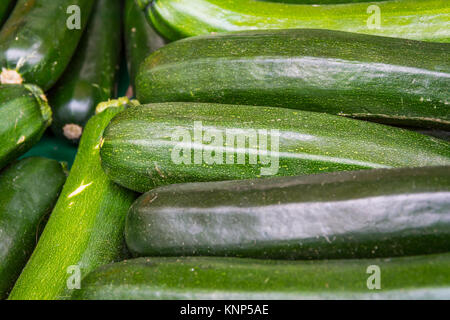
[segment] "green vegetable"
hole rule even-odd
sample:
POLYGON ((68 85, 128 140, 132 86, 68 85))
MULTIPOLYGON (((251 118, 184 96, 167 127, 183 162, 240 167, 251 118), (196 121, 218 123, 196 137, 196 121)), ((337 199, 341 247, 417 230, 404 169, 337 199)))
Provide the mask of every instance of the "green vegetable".
POLYGON ((125 108, 125 104, 129 101, 122 99, 100 104, 97 109, 102 112, 91 118, 87 124, 80 143, 80 147, 66 184, 35 250, 27 265, 15 285, 9 299, 55 299, 69 297, 71 288, 66 283, 76 284, 77 267, 82 276, 101 265, 124 258, 124 239, 123 235, 125 215, 129 207, 135 198, 133 193, 123 189, 109 181, 100 167, 99 146, 103 130, 113 116, 125 108))
POLYGON ((448 251, 450 240, 450 166, 444 167, 382 169, 331 173, 315 175, 252 180, 181 184, 157 188, 141 196, 132 206, 127 216, 125 232, 128 248, 138 256, 230 256, 281 259, 351 258, 386 257, 426 254, 448 251))
POLYGON ((0 27, 8 17, 11 11, 15 4, 16 0, 2 0, 0 3, 0 27))
POLYGON ((88 275, 83 281, 80 290, 74 291, 73 299, 190 299, 237 299, 241 300, 264 299, 276 300, 281 299, 450 299, 450 253, 446 254, 382 259, 306 261, 291 262, 233 258, 208 258, 204 257, 174 258, 142 258, 118 263, 102 267, 88 275), (380 276, 380 289, 368 289, 377 286, 376 275, 380 276))
POLYGON ((48 104, 45 96, 41 89, 33 85, 0 85, 0 169, 30 149, 34 144, 38 142, 45 130, 51 124, 51 110, 48 104))
MULTIPOLYGON (((258 0, 256 1, 271 2, 285 3, 298 4, 344 4, 351 3, 364 2, 368 2, 368 0, 258 0)), ((387 1, 385 0, 380 0, 382 1, 387 1)), ((376 1, 371 1, 374 2, 376 1)))
POLYGON ((450 129, 449 91, 450 83, 450 44, 432 43, 325 30, 289 29, 277 30, 249 31, 191 38, 168 45, 149 57, 142 66, 137 81, 137 97, 141 103, 191 101, 283 107, 341 115, 391 124, 450 129))
POLYGON ((62 188, 66 178, 66 174, 62 165, 54 160, 42 158, 27 158, 11 165, 0 173, 0 299, 4 299, 16 280, 35 246, 39 235, 39 228, 46 216, 51 210, 62 188))
POLYGON ((0 83, 14 83, 19 84, 23 82, 36 84, 46 91, 56 82, 68 64, 77 47, 78 43, 88 19, 94 0, 19 0, 12 13, 0 32, 0 65, 3 69, 0 75, 0 83))
POLYGON ((94 115, 96 105, 111 98, 114 94, 116 73, 120 55, 121 35, 121 23, 122 6, 120 0, 97 0, 85 33, 77 49, 77 53, 62 77, 49 95, 49 100, 53 110, 54 118, 52 129, 55 134, 75 142, 79 141, 83 128, 90 117, 94 115))
POLYGON ((137 1, 146 14, 148 19, 159 33, 168 39, 172 40, 215 32, 236 31, 254 29, 279 29, 300 28, 337 30, 386 36, 391 37, 440 42, 450 42, 450 30, 448 26, 450 11, 447 0, 411 0, 379 1, 362 3, 321 5, 272 3, 252 0, 158 0, 150 1, 137 1))
POLYGON ((126 0, 125 5, 125 12, 124 23, 125 27, 124 31, 127 57, 128 67, 132 85, 134 86, 135 79, 140 65, 148 55, 166 44, 166 40, 159 36, 156 32, 147 22, 144 14, 137 5, 134 0, 126 0))
POLYGON ((196 103, 165 103, 138 106, 124 111, 115 117, 105 130, 100 153, 104 170, 111 179, 121 185, 136 191, 145 192, 155 187, 174 183, 245 179, 270 176, 288 176, 324 172, 375 168, 450 165, 450 144, 445 141, 405 130, 382 125, 325 114, 280 108, 196 103))

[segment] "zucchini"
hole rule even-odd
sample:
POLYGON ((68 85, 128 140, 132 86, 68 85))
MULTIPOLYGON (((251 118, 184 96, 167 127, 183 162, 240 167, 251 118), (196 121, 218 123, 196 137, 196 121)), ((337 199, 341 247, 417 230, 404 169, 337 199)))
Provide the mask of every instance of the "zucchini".
POLYGON ((42 158, 26 158, 10 166, 0 173, 0 299, 4 299, 16 280, 35 246, 38 238, 40 225, 52 208, 58 197, 66 178, 65 170, 61 164, 54 160, 42 158))
POLYGON ((95 0, 19 0, 12 13, 0 32, 0 65, 3 69, 0 75, 0 83, 14 83, 19 84, 23 82, 36 84, 46 91, 54 84, 64 71, 75 51, 95 0), (72 22, 71 15, 78 13, 68 13, 69 8, 77 5, 80 10, 80 29, 69 29, 68 23, 72 22))
POLYGON ((121 99, 99 104, 98 111, 105 110, 90 119, 83 134, 75 161, 63 190, 46 226, 34 252, 11 292, 9 299, 56 299, 70 296, 71 287, 67 287, 67 281, 71 280, 70 268, 80 267, 81 276, 101 265, 124 258, 124 241, 123 232, 126 212, 135 198, 134 193, 123 189, 109 181, 102 171, 99 159, 99 145, 103 130, 113 116, 123 110, 128 100, 121 99))
POLYGON ((39 141, 45 130, 50 124, 52 120, 52 114, 46 98, 41 89, 33 85, 0 85, 0 169, 16 158, 28 151, 33 145, 39 141))
POLYGON ((450 165, 450 144, 446 141, 405 130, 377 124, 325 114, 270 107, 177 102, 143 105, 126 110, 115 117, 105 130, 100 151, 103 169, 112 180, 123 186, 139 192, 145 192, 155 187, 174 183, 245 179, 272 176, 288 176, 324 172, 377 168, 450 165))
MULTIPOLYGON (((368 0, 258 0, 256 1, 271 2, 285 3, 296 4, 344 4, 351 3, 364 2, 368 2, 368 0)), ((385 0, 378 0, 378 2, 381 1, 387 1, 385 0)))
POLYGON ((52 125, 52 130, 56 135, 77 143, 82 133, 82 129, 91 116, 95 114, 95 108, 98 103, 108 100, 114 95, 115 83, 115 77, 119 62, 121 38, 121 23, 122 5, 120 0, 98 0, 95 5, 85 32, 81 40, 73 59, 61 78, 49 94, 49 100, 53 110, 54 118, 52 125))
POLYGON ((445 254, 383 259, 306 261, 282 261, 230 258, 189 257, 185 258, 142 258, 104 266, 91 273, 82 281, 81 290, 74 291, 73 299, 113 300, 132 299, 178 299, 189 300, 200 299, 204 300, 215 299, 249 300, 312 299, 450 299, 450 253, 445 254), (381 290, 369 290, 368 286, 376 285, 375 281, 368 278, 375 272, 369 266, 378 266, 379 270, 381 290))
POLYGON ((288 29, 278 30, 249 31, 191 38, 168 45, 149 57, 142 66, 137 81, 137 97, 141 103, 192 101, 283 107, 334 114, 391 124, 450 129, 449 89, 450 85, 450 44, 431 43, 335 31, 323 30, 288 29))
POLYGON ((450 42, 450 30, 447 25, 450 17, 450 8, 446 0, 410 0, 376 1, 361 3, 319 5, 274 3, 250 0, 145 0, 137 1, 146 14, 149 21, 161 35, 170 40, 175 40, 187 37, 206 34, 213 32, 219 32, 261 29, 281 29, 300 28, 337 30, 401 38, 439 42, 450 42))
POLYGON ((16 0, 2 0, 0 3, 0 28, 4 22, 8 17, 15 4, 16 0))
POLYGON ((134 0, 126 0, 125 5, 124 30, 126 49, 128 69, 132 86, 135 87, 135 80, 140 65, 148 55, 166 44, 166 40, 159 36, 153 28, 147 22, 144 14, 137 5, 134 0))
POLYGON ((127 217, 125 231, 128 248, 137 256, 229 256, 278 259, 319 259, 387 257, 436 253, 448 251, 450 242, 450 166, 442 167, 383 169, 329 173, 296 177, 280 177, 267 179, 180 184, 157 188, 141 196, 130 209, 127 217))

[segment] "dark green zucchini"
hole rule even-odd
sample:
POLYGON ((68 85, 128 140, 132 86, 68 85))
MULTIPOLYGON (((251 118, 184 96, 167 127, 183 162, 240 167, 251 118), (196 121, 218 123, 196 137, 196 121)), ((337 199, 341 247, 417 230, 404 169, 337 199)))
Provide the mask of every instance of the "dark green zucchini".
POLYGON ((58 136, 63 137, 73 142, 78 143, 82 130, 89 118, 95 114, 95 108, 98 103, 108 100, 114 96, 115 82, 115 77, 120 56, 122 7, 121 0, 98 0, 95 5, 90 20, 73 59, 61 78, 49 94, 49 99, 53 112, 52 131, 58 136))
POLYGON ((205 257, 171 258, 143 258, 121 262, 102 267, 91 273, 82 281, 81 290, 74 291, 73 299, 102 299, 106 300, 123 299, 183 299, 187 300, 202 299, 262 300, 297 299, 450 299, 450 253, 445 254, 383 259, 336 260, 314 261, 297 261, 293 262, 234 258, 209 258, 205 257), (379 275, 380 290, 373 289, 377 284, 375 278, 379 275))
POLYGON ((138 74, 140 64, 147 58, 149 54, 155 51, 166 44, 166 40, 159 36, 156 32, 147 22, 144 14, 137 5, 134 0, 126 0, 125 5, 124 30, 126 48, 128 69, 132 86, 134 87, 136 75, 138 74))
POLYGON ((364 170, 360 171, 329 173, 317 175, 252 180, 181 184, 157 188, 141 196, 132 206, 127 216, 125 232, 128 247, 136 256, 229 256, 276 259, 319 259, 387 257, 447 252, 450 248, 450 166, 438 167, 364 170))
POLYGON ((1 0, 0 3, 0 28, 4 22, 8 17, 15 4, 16 0, 1 0))
POLYGON ((360 3, 338 4, 325 4, 321 5, 274 3, 252 0, 138 0, 137 2, 145 12, 148 20, 162 36, 170 40, 176 40, 187 37, 208 34, 212 32, 220 32, 264 29, 290 29, 295 28, 336 30, 401 38, 439 42, 450 42, 450 30, 448 26, 450 15, 450 7, 447 0, 408 0, 374 1, 360 3))
POLYGON ((377 168, 450 165, 450 144, 442 140, 405 130, 368 122, 325 114, 287 109, 255 106, 229 105, 198 103, 164 103, 138 106, 124 111, 114 118, 104 132, 100 154, 105 172, 116 183, 136 191, 145 192, 159 186, 176 183, 247 179, 270 176, 289 176, 325 172, 377 168))
POLYGON ((31 254, 38 240, 40 226, 55 203, 66 179, 66 171, 58 161, 42 158, 26 158, 10 166, 0 173, 0 299, 4 299, 18 277, 27 260, 31 254))
POLYGON ((170 44, 152 55, 143 64, 137 79, 137 97, 141 103, 189 101, 269 106, 290 108, 334 114, 391 124, 450 129, 449 89, 450 85, 450 44, 431 43, 326 30, 307 30, 291 29, 283 30, 251 31, 192 38, 170 44))
POLYGON ((74 268, 78 267, 82 276, 101 265, 125 258, 123 231, 126 213, 135 198, 134 193, 124 190, 107 179, 100 166, 99 151, 100 140, 104 129, 114 115, 124 109, 128 99, 122 99, 100 104, 98 110, 102 112, 91 118, 85 128, 74 164, 60 197, 53 211, 34 252, 11 292, 9 299, 56 299, 70 296, 72 288, 68 288, 67 284, 72 275, 69 268, 74 268))
POLYGON ((14 83, 19 84, 23 82, 36 84, 46 91, 56 82, 65 69, 75 51, 95 0, 19 0, 10 17, 0 31, 0 65, 3 69, 0 75, 0 83, 14 83), (72 30, 72 15, 79 13, 71 10, 76 6, 80 9, 80 30, 77 25, 72 30))
POLYGON ((45 96, 41 89, 33 85, 0 85, 0 169, 30 149, 34 144, 38 142, 45 130, 51 124, 51 110, 48 104, 45 96))

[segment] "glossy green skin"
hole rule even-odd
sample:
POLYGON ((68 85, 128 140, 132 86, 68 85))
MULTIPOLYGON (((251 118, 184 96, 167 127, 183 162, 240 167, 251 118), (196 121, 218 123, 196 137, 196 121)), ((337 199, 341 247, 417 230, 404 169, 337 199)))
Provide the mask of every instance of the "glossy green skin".
POLYGON ((31 85, 0 85, 0 169, 16 158, 28 151, 34 144, 38 142, 45 130, 51 124, 51 110, 46 101, 43 93, 38 87, 31 85))
MULTIPOLYGON (((256 1, 269 2, 280 3, 301 4, 340 4, 353 3, 364 2, 368 2, 368 0, 258 0, 256 1)), ((383 1, 387 1, 385 0, 380 0, 383 1)))
POLYGON ((89 120, 82 137, 78 153, 66 183, 35 250, 27 265, 15 285, 8 299, 50 299, 67 298, 71 293, 66 284, 71 274, 66 272, 69 266, 78 265, 81 271, 81 277, 101 265, 120 260, 124 258, 124 238, 123 233, 126 212, 136 197, 133 193, 123 189, 109 181, 100 167, 99 150, 100 140, 104 129, 114 115, 123 110, 125 106, 121 106, 116 108, 112 107, 93 117, 89 120))
POLYGON ((219 32, 255 29, 278 29, 301 28, 337 30, 378 35, 401 38, 439 42, 450 42, 450 30, 448 26, 450 11, 447 0, 405 0, 327 5, 298 5, 266 2, 251 0, 156 0, 151 4, 145 6, 145 0, 141 6, 145 11, 149 20, 160 34, 171 40, 175 40, 191 36, 206 34, 213 32, 219 32), (380 10, 380 28, 374 28, 372 20, 368 20, 376 11, 367 12, 370 5, 377 5, 380 10))
POLYGON ((131 83, 134 88, 135 79, 139 69, 140 64, 147 58, 149 54, 155 51, 166 44, 166 40, 159 36, 153 28, 147 23, 145 15, 135 2, 134 0, 126 0, 125 4, 124 25, 124 31, 127 59, 128 69, 130 76, 131 83))
POLYGON ((139 192, 145 192, 156 187, 174 183, 248 179, 273 175, 288 176, 326 172, 388 167, 425 166, 450 165, 450 144, 445 141, 405 130, 372 123, 319 113, 280 108, 194 103, 165 103, 144 105, 126 110, 115 117, 105 130, 101 152, 102 166, 109 177, 118 184, 139 192), (267 130, 267 148, 260 143, 261 151, 253 142, 250 146, 251 153, 258 155, 257 162, 249 157, 249 142, 239 148, 239 144, 228 145, 229 150, 245 157, 245 161, 238 161, 239 157, 227 156, 223 146, 232 135, 225 136, 226 130, 244 130, 240 136, 249 135, 257 130, 267 130), (202 127, 220 131, 224 142, 214 144, 214 138, 207 138, 192 145, 192 153, 186 150, 185 154, 190 157, 191 163, 179 161, 183 154, 178 142, 184 142, 177 135, 183 129, 188 136, 184 139, 186 143, 193 141, 194 121, 202 121, 202 127), (218 159, 214 162, 209 160, 211 149, 216 150, 218 159), (276 148, 276 131, 270 130, 278 130, 280 147, 276 148), (194 158, 195 154, 201 155, 200 162, 194 158), (208 146, 203 155, 201 149, 208 146), (275 165, 278 157, 279 165, 275 165), (224 157, 220 158, 221 150, 224 157))
POLYGON ((318 259, 385 257, 426 254, 448 251, 450 240, 450 166, 444 167, 385 169, 330 173, 315 175, 252 180, 181 184, 157 188, 141 196, 131 207, 127 217, 125 231, 128 248, 137 256, 230 256, 277 259, 318 259))
POLYGON ((58 161, 42 158, 26 158, 10 166, 0 173, 0 299, 6 298, 8 292, 12 287, 26 263, 36 244, 43 221, 51 210, 56 201, 66 179, 66 174, 62 165, 58 161))
POLYGON ((78 47, 75 55, 63 76, 49 94, 49 99, 54 115, 54 119, 51 130, 57 135, 77 143, 79 139, 70 139, 64 135, 63 129, 66 124, 76 124, 83 127, 94 114, 96 105, 113 97, 115 88, 115 77, 119 62, 121 41, 121 25, 122 7, 121 0, 98 0, 95 5, 87 27, 78 47))
POLYGON ((268 299, 274 300, 283 299, 450 299, 450 254, 445 254, 383 259, 304 261, 293 262, 234 258, 213 258, 201 257, 173 258, 142 258, 104 266, 91 273, 82 281, 81 289, 74 292, 73 299, 183 299, 187 300, 202 299, 235 299, 239 300, 268 299), (367 268, 372 265, 379 266, 381 274, 381 290, 367 290, 367 280, 373 272, 366 273, 367 268))
POLYGON ((137 79, 137 97, 141 103, 192 101, 282 107, 341 115, 391 124, 450 129, 449 89, 450 85, 450 44, 432 43, 326 30, 289 29, 279 30, 250 31, 191 38, 170 44, 152 55, 143 64, 137 79))
POLYGON ((76 49, 80 38, 87 23, 92 8, 95 0, 19 0, 10 17, 0 31, 0 66, 4 68, 16 69, 23 78, 24 82, 36 84, 46 91, 55 83, 64 71, 76 49), (81 29, 70 30, 66 24, 68 18, 72 15, 65 12, 70 5, 77 5, 81 11, 81 29))
POLYGON ((8 18, 10 12, 14 6, 16 1, 17 0, 4 0, 0 1, 0 26, 2 25, 4 21, 8 18))

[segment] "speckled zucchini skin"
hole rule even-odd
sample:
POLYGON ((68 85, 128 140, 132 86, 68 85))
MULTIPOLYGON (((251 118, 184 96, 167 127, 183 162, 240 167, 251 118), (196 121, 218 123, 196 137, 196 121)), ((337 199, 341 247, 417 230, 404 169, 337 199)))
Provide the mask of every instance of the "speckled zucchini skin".
POLYGON ((161 49, 146 59, 141 68, 137 80, 137 97, 141 103, 190 101, 271 106, 329 113, 390 124, 450 129, 449 87, 450 83, 450 44, 432 43, 325 30, 288 29, 290 30, 275 30, 253 31, 195 37, 173 43, 161 49))
POLYGON ((106 109, 89 120, 82 137, 77 155, 69 176, 55 207, 33 254, 10 294, 9 299, 50 299, 67 298, 71 293, 66 284, 71 275, 68 271, 68 267, 78 265, 83 276, 100 265, 123 259, 124 255, 124 238, 123 233, 126 212, 136 197, 133 193, 123 189, 111 182, 105 175, 100 167, 99 146, 103 130, 113 116, 125 108, 121 102, 113 101, 108 104, 106 109))
POLYGON ((383 259, 305 261, 297 261, 293 262, 234 258, 209 258, 205 257, 169 258, 143 258, 121 262, 102 267, 88 275, 82 282, 81 289, 74 292, 73 299, 102 299, 106 300, 123 299, 183 299, 187 300, 202 299, 206 300, 215 299, 259 300, 266 299, 274 300, 283 299, 450 299, 450 254, 445 254, 383 259), (368 290, 367 285, 368 279, 373 272, 367 273, 367 268, 374 265, 380 268, 381 290, 368 290))
POLYGON ((159 36, 155 30, 147 23, 145 15, 135 2, 134 0, 126 0, 125 3, 124 26, 124 31, 127 59, 128 69, 130 76, 131 83, 134 87, 136 75, 137 76, 140 64, 147 58, 149 54, 155 51, 166 44, 166 40, 159 36))
POLYGON ((22 76, 24 82, 36 84, 46 91, 55 83, 64 71, 76 49, 80 38, 87 23, 93 5, 95 0, 19 0, 16 5, 10 17, 0 31, 0 67, 15 70, 22 76), (77 5, 81 12, 81 28, 70 30, 67 26, 67 19, 71 16, 67 12, 68 6, 77 5))
POLYGON ((0 3, 0 27, 8 17, 11 11, 15 4, 16 0, 2 0, 0 3))
POLYGON ((74 57, 64 74, 49 94, 49 99, 54 115, 54 120, 52 124, 52 131, 57 135, 78 144, 79 137, 67 133, 63 128, 67 125, 77 125, 81 129, 94 114, 96 105, 113 97, 115 88, 115 77, 119 62, 121 41, 121 28, 122 6, 121 0, 97 0, 85 32, 81 40, 74 57))
POLYGON ((44 220, 56 201, 66 179, 65 170, 61 164, 54 160, 39 158, 26 158, 8 167, 0 173, 0 299, 4 299, 16 280, 35 246, 39 235, 40 226, 44 226, 44 220))
POLYGON ((160 34, 171 40, 217 32, 236 31, 254 29, 279 29, 300 28, 337 30, 386 36, 391 37, 440 42, 450 42, 450 31, 447 24, 450 16, 450 8, 445 0, 414 0, 376 1, 360 3, 319 5, 274 3, 251 0, 157 0, 151 1, 137 1, 146 13, 148 19, 160 34), (377 28, 371 19, 376 12, 370 5, 375 5, 379 8, 380 16, 380 24, 377 28))
POLYGON ((36 86, 30 85, 0 85, 0 169, 30 149, 33 145, 39 141, 46 128, 50 125, 52 112, 41 89, 36 86))
POLYGON ((159 186, 176 183, 247 179, 271 176, 288 176, 326 172, 388 167, 431 166, 450 164, 450 144, 446 141, 397 128, 320 113, 307 112, 281 108, 195 103, 165 103, 138 106, 124 111, 116 116, 105 130, 100 153, 104 170, 111 179, 121 185, 136 191, 145 192, 159 186), (236 138, 234 144, 227 144, 229 156, 224 149, 226 141, 233 133, 241 137, 257 130, 266 130, 266 143, 248 142, 241 148, 236 138), (195 121, 200 121, 203 128, 222 136, 222 144, 212 137, 193 143, 195 121), (191 152, 179 150, 180 142, 191 143, 191 152), (191 162, 178 161, 185 153, 191 162), (217 151, 217 159, 210 159, 212 149, 217 151), (249 150, 258 156, 256 160, 249 157, 249 150), (187 138, 178 136, 179 133, 188 134, 187 138), (245 157, 245 161, 238 162, 239 156, 245 157), (200 161, 196 161, 195 154, 199 154, 200 161), (230 132, 227 138, 225 129, 230 132))
POLYGON ((253 180, 179 184, 154 189, 143 195, 133 204, 127 216, 125 232, 128 247, 136 256, 229 256, 276 259, 322 259, 387 257, 448 252, 450 242, 450 166, 420 168, 382 169, 253 180))

